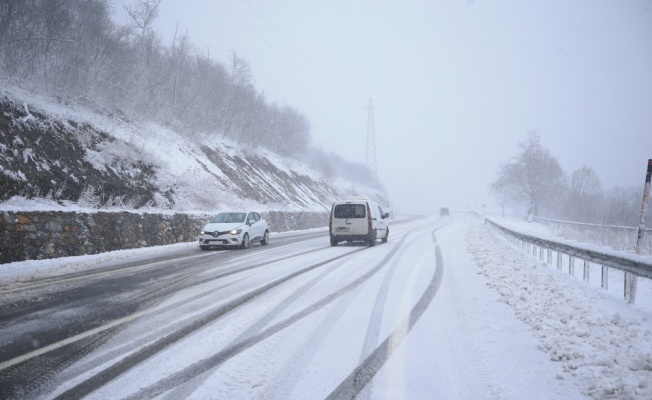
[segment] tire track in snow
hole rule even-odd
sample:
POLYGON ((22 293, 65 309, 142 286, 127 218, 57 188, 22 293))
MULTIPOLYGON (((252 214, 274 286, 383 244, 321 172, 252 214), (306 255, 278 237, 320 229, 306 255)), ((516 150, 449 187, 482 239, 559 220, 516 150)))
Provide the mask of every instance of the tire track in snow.
MULTIPOLYGON (((322 280, 340 268, 347 260, 340 260, 330 268, 322 272, 293 292, 281 303, 275 307, 252 325, 229 344, 228 347, 237 346, 238 344, 247 340, 259 333, 272 321, 285 310, 293 304, 301 295, 317 285, 322 280)), ((205 373, 201 373, 195 376, 191 376, 190 380, 178 386, 163 398, 172 400, 189 397, 194 390, 210 377, 210 374, 205 373)))
POLYGON ((348 256, 352 253, 365 249, 361 248, 332 258, 297 271, 250 292, 234 300, 185 326, 178 330, 146 346, 71 388, 56 397, 58 399, 80 398, 86 396, 127 371, 175 343, 183 339, 202 327, 216 320, 235 309, 250 301, 261 294, 294 278, 329 263, 348 256))
MULTIPOLYGON (((406 234, 376 266, 365 273, 339 290, 327 296, 308 307, 283 320, 254 336, 198 362, 183 370, 179 371, 156 383, 151 385, 128 397, 130 399, 152 398, 174 388, 174 387, 187 381, 193 377, 204 373, 218 366, 253 346, 321 309, 335 300, 348 293, 369 279, 385 266, 402 246, 407 236, 406 234)), ((351 254, 352 252, 336 258, 338 259, 351 254)), ((366 247, 353 252, 367 249, 366 247)))
POLYGON ((134 318, 146 313, 151 304, 158 304, 158 299, 169 295, 189 277, 189 272, 173 275, 165 286, 157 285, 150 289, 130 297, 132 302, 126 312, 128 316, 116 318, 112 310, 102 313, 92 313, 93 321, 89 324, 79 326, 80 320, 64 316, 74 314, 81 301, 74 301, 70 306, 64 303, 56 305, 55 312, 62 313, 56 334, 46 330, 32 331, 19 337, 20 341, 8 344, 10 351, 0 352, 6 360, 0 363, 0 382, 5 381, 12 384, 3 387, 0 393, 0 397, 7 398, 17 395, 23 396, 36 391, 42 391, 49 383, 49 379, 81 359, 115 335, 122 325, 134 318), (39 385, 35 385, 34 374, 46 379, 37 379, 39 385), (40 344, 35 350, 31 345, 32 341, 40 344), (86 329, 78 333, 80 327, 86 329))
MULTIPOLYGON (((400 260, 405 252, 412 246, 413 242, 411 242, 406 245, 401 247, 400 251, 393 260, 392 263, 385 276, 376 298, 370 320, 368 326, 362 351, 360 361, 362 362, 369 354, 375 346, 377 346, 384 307, 388 296, 388 290, 390 286, 394 272, 400 260)), ((418 233, 418 231, 426 229, 430 227, 423 227, 411 233, 418 233)))
MULTIPOLYGON (((58 337, 46 332, 40 336, 36 333, 32 333, 30 338, 38 338, 40 345, 38 349, 32 350, 31 342, 19 347, 15 345, 8 349, 8 353, 3 355, 0 345, 0 355, 4 358, 0 360, 0 372, 6 374, 8 369, 86 338, 117 327, 123 326, 132 321, 157 311, 157 306, 160 302, 179 291, 200 285, 232 275, 266 266, 272 263, 315 252, 314 250, 290 255, 277 259, 239 268, 232 268, 228 270, 206 278, 191 280, 191 278, 205 271, 206 267, 202 264, 198 267, 193 265, 185 266, 179 272, 167 277, 169 281, 159 284, 134 296, 130 303, 137 306, 118 318, 112 318, 102 317, 103 323, 70 336, 65 336, 68 331, 77 332, 77 329, 64 330, 60 328, 58 337), (29 350, 20 352, 23 348, 29 350)), ((84 280, 107 275, 107 273, 93 273, 82 276, 75 276, 73 280, 84 280)), ((65 301, 61 304, 69 309, 78 303, 82 305, 89 301, 82 299, 76 302, 65 301)), ((147 268, 162 263, 162 261, 145 264, 147 268)), ((197 257, 191 257, 183 260, 188 262, 197 257)), ((24 290, 31 290, 39 287, 28 287, 24 290)), ((132 262, 127 269, 131 271, 133 267, 132 262)), ((11 321, 12 315, 8 315, 7 319, 11 321)), ((70 278, 65 278, 62 282, 67 282, 70 278)))
MULTIPOLYGON (((393 276, 400 260, 407 250, 412 246, 413 242, 409 242, 406 246, 403 246, 398 254, 394 259, 383 280, 382 284, 375 301, 368 326, 364 344, 360 354, 360 363, 363 363, 366 357, 369 356, 379 343, 380 329, 384 310, 393 276)), ((362 400, 367 399, 371 397, 371 391, 363 391, 356 397, 362 400)))
POLYGON ((321 346, 328 338, 342 316, 356 299, 362 287, 358 286, 337 302, 330 310, 326 311, 327 315, 322 319, 320 323, 312 327, 310 332, 306 334, 307 340, 303 342, 302 346, 296 350, 292 357, 287 361, 284 367, 279 369, 275 377, 269 381, 276 382, 281 382, 280 386, 269 389, 266 393, 266 398, 271 399, 284 399, 291 398, 291 392, 296 385, 302 378, 301 374, 310 364, 312 359, 319 351, 321 346))
MULTIPOLYGON (((336 322, 349 307, 363 287, 359 286, 347 295, 347 300, 341 300, 323 321, 313 329, 314 333, 294 358, 288 363, 288 367, 278 373, 278 381, 283 381, 283 385, 269 396, 270 392, 266 392, 266 398, 289 398, 289 394, 297 381, 301 379, 301 373, 296 374, 292 371, 303 371, 305 366, 308 365, 313 355, 318 352, 320 344, 324 342, 331 331, 336 326, 336 322)), ((401 257, 414 242, 406 240, 415 235, 419 235, 421 231, 431 230, 433 226, 424 226, 409 231, 398 236, 402 238, 398 253, 391 259, 392 263, 386 273, 376 298, 365 338, 366 351, 361 352, 360 363, 369 354, 378 343, 378 339, 383 310, 391 277, 401 257)))
MULTIPOLYGON (((74 380, 90 371, 105 365, 109 364, 114 360, 122 358, 126 355, 135 352, 140 348, 154 342, 169 331, 176 331, 182 328, 195 318, 197 318, 192 316, 176 322, 172 325, 161 325, 155 330, 150 329, 145 332, 135 332, 135 337, 127 342, 107 351, 97 354, 90 353, 83 359, 62 372, 58 377, 57 382, 51 382, 38 391, 44 395, 48 393, 53 393, 61 382, 66 382, 74 380)), ((159 308, 142 317, 144 318, 154 318, 181 308, 196 300, 199 300, 214 291, 220 290, 237 283, 240 281, 235 281, 220 287, 202 291, 182 302, 177 302, 169 305, 163 308, 159 308)), ((105 343, 110 345, 109 340, 105 343)), ((94 347, 96 350, 99 346, 94 347)), ((146 325, 143 329, 147 329, 146 325)))
POLYGON ((448 222, 432 231, 432 238, 435 252, 436 266, 435 271, 426 289, 405 320, 336 388, 327 398, 332 400, 347 399, 354 399, 373 378, 380 369, 391 356, 393 352, 407 336, 416 323, 428 307, 435 296, 441 283, 443 276, 443 259, 439 245, 437 243, 435 232, 440 228, 451 222, 448 219, 448 222))

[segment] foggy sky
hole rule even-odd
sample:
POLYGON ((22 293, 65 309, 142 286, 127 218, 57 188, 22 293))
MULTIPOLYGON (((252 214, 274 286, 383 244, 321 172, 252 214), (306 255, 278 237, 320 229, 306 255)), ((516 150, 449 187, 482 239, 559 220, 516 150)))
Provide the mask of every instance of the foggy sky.
MULTIPOLYGON (((499 166, 518 153, 518 143, 525 140, 528 131, 535 130, 568 174, 586 165, 594 168, 607 189, 643 185, 648 157, 652 159, 652 2, 608 0, 508 1, 286 0, 163 0, 154 28, 168 47, 176 30, 188 33, 197 50, 226 65, 232 50, 249 61, 257 89, 265 92, 268 100, 295 107, 311 121, 313 145, 363 164, 366 154, 368 99, 373 101, 378 174, 397 210, 404 213, 433 212, 444 206, 461 211, 494 205, 487 186, 496 179, 499 166)), ((119 0, 116 5, 116 20, 125 21, 119 0)))

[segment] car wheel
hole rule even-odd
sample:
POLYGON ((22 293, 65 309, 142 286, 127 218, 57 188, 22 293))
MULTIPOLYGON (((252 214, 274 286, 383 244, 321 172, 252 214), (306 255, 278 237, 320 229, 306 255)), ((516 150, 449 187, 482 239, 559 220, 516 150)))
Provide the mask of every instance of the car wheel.
POLYGON ((386 232, 386 234, 384 238, 382 238, 382 243, 387 243, 389 234, 389 229, 387 229, 386 232))
POLYGON ((264 234, 263 239, 260 241, 261 245, 267 245, 269 242, 269 233, 267 229, 264 234))
POLYGON ((330 238, 330 242, 331 246, 336 246, 338 245, 338 241, 332 236, 330 238))
POLYGON ((210 246, 201 245, 199 246, 201 250, 209 250, 210 248, 210 246))
POLYGON ((371 237, 368 242, 368 246, 371 247, 375 246, 377 238, 377 233, 378 232, 374 231, 371 237))
POLYGON ((250 244, 249 237, 248 233, 245 233, 242 240, 241 247, 242 249, 246 249, 249 248, 250 244))

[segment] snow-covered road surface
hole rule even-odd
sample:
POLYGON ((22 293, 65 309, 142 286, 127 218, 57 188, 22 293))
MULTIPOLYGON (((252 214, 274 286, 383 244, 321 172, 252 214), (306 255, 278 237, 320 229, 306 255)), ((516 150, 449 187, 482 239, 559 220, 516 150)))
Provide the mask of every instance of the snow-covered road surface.
MULTIPOLYGON (((280 234, 268 247, 257 246, 251 250, 201 253, 197 248, 174 246, 179 255, 174 265, 194 264, 202 267, 173 281, 178 289, 137 311, 78 359, 62 370, 41 371, 43 384, 18 397, 33 398, 77 398, 316 399, 331 398, 388 399, 513 399, 652 398, 652 324, 648 313, 544 266, 510 247, 472 215, 458 214, 444 218, 427 218, 390 224, 390 242, 372 247, 342 245, 330 247, 327 232, 296 240, 280 234)), ((19 284, 10 284, 4 297, 20 296, 19 284)), ((0 384, 10 385, 3 372, 0 368, 0 384)), ((139 263, 147 263, 145 252, 137 257, 139 263)), ((108 263, 134 263, 134 258, 108 263)), ((101 273, 102 263, 92 267, 101 273)), ((59 261, 58 270, 67 269, 59 261)))

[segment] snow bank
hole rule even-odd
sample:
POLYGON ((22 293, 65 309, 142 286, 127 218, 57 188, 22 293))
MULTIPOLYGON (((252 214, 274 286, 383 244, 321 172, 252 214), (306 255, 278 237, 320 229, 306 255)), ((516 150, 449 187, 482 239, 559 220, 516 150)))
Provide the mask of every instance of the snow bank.
POLYGON ((551 360, 563 363, 564 374, 576 377, 583 385, 583 392, 596 399, 652 399, 652 322, 650 314, 642 310, 632 307, 600 290, 584 285, 570 277, 559 273, 534 259, 518 253, 502 239, 478 221, 473 223, 467 235, 467 245, 488 285, 499 293, 501 301, 512 307, 516 316, 532 328, 532 333, 539 341, 540 350, 547 353, 551 360))

